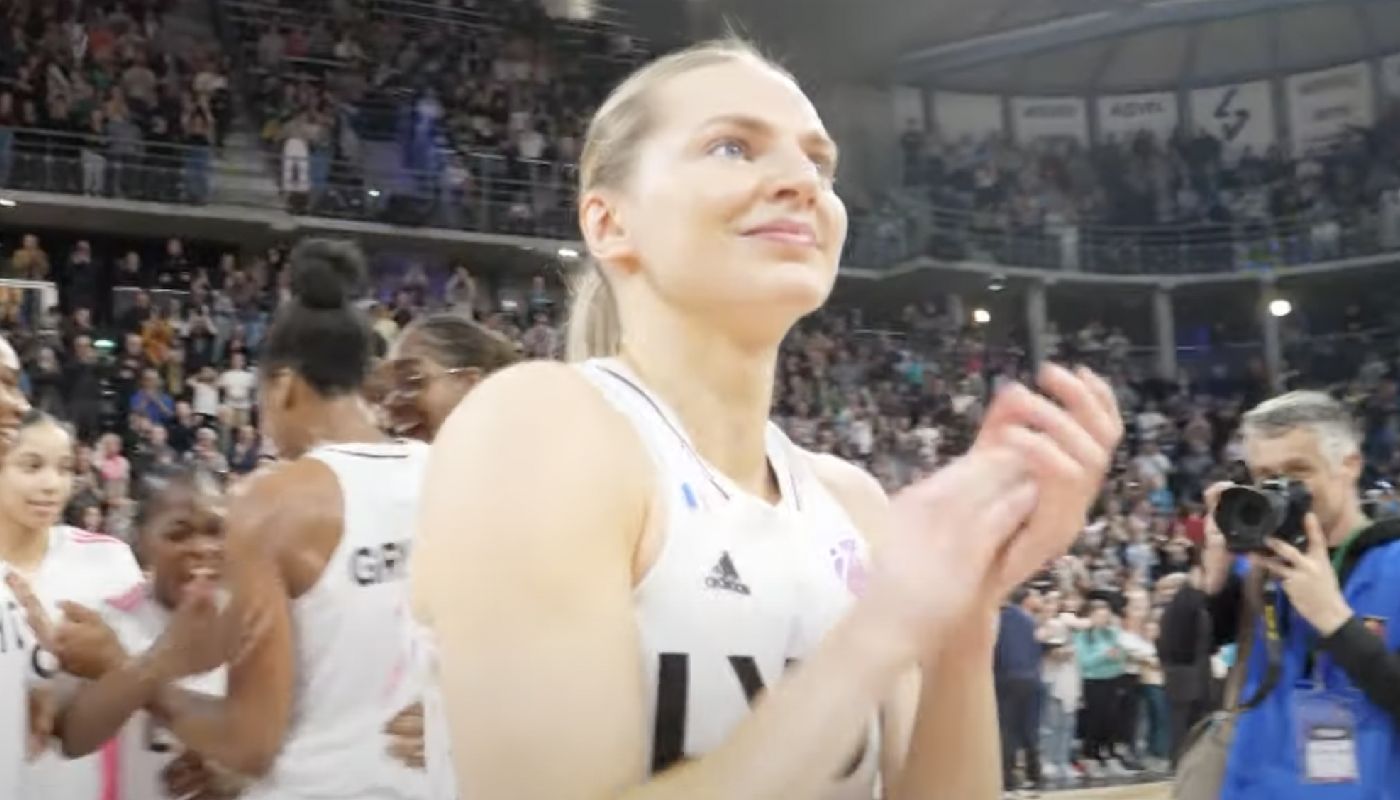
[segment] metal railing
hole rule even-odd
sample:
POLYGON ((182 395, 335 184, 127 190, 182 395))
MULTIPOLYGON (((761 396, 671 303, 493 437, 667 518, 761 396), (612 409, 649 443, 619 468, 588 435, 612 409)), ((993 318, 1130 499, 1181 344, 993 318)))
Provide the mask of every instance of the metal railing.
MULTIPOLYGON (((441 28, 443 24, 462 31, 476 31, 491 35, 508 25, 507 15, 469 8, 449 6, 422 0, 361 0, 353 6, 360 20, 395 20, 416 28, 441 28)), ((322 3, 317 7, 313 4, 303 3, 297 6, 260 0, 220 0, 220 5, 234 21, 273 22, 299 28, 308 28, 330 17, 330 3, 322 3)), ((579 21, 552 18, 554 33, 575 36, 626 32, 634 42, 645 43, 607 13, 593 20, 579 21)))
POLYGON ((1375 214, 1355 214, 1327 220, 1291 219, 1247 220, 1216 224, 1167 224, 1135 227, 1088 224, 1049 224, 1017 226, 996 215, 961 210, 921 207, 852 217, 853 240, 848 249, 853 265, 876 269, 924 256, 950 261, 966 260, 1014 267, 1120 275, 1156 275, 1218 273, 1274 269, 1400 251, 1400 235, 1383 236, 1375 214))
POLYGON ((442 164, 427 170, 331 159, 325 152, 313 152, 309 158, 288 160, 276 153, 261 150, 257 159, 233 158, 231 151, 217 156, 213 148, 166 143, 127 143, 118 153, 101 139, 63 132, 28 129, 0 129, 0 189, 6 188, 168 203, 245 205, 263 210, 278 202, 290 213, 476 232, 563 239, 577 239, 573 202, 575 174, 571 165, 513 159, 486 153, 434 154, 442 164))
MULTIPOLYGON (((434 151, 422 156, 424 168, 412 169, 392 164, 338 160, 315 147, 308 158, 289 162, 276 152, 260 149, 258 158, 234 158, 232 153, 167 142, 124 142, 57 131, 0 128, 0 187, 177 203, 281 204, 292 213, 481 232, 566 239, 577 238, 574 208, 577 168, 571 164, 515 159, 493 153, 434 151), (264 192, 225 191, 231 184, 262 184, 264 192)), ((880 270, 921 256, 1051 270, 1074 270, 1102 274, 1192 274, 1274 268, 1400 251, 1400 237, 1382 235, 1378 225, 1348 222, 1324 229, 1302 219, 1214 226, 1167 226, 1136 228, 1084 225, 1071 228, 1012 229, 977 213, 927 208, 923 220, 895 215, 853 215, 845 262, 851 266, 880 270)))

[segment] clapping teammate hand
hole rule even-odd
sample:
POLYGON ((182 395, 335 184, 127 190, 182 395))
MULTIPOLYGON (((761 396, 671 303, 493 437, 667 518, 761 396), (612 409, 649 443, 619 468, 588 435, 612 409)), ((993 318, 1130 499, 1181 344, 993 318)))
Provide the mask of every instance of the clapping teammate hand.
POLYGON ((116 635, 96 611, 80 604, 66 601, 58 603, 61 615, 57 621, 52 619, 27 582, 12 571, 6 577, 6 583, 22 607, 29 625, 40 647, 54 656, 62 670, 79 678, 94 680, 123 664, 127 655, 116 635))

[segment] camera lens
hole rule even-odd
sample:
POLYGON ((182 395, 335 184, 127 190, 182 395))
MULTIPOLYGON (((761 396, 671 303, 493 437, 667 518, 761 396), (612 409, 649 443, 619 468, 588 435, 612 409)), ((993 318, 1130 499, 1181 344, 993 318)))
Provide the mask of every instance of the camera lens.
POLYGON ((1236 521, 1239 526, 1249 529, 1255 528, 1263 521, 1267 508, 1260 503, 1246 502, 1240 504, 1235 515, 1236 521))

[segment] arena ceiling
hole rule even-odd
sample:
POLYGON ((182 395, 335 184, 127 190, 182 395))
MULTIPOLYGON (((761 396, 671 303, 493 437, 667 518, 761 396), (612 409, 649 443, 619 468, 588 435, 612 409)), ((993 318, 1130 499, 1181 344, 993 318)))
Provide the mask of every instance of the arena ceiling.
POLYGON ((609 0, 609 4, 633 12, 647 35, 660 42, 675 41, 685 19, 686 35, 709 35, 735 22, 792 63, 804 77, 878 79, 966 91, 1036 94, 1137 91, 1220 84, 1326 67, 1400 51, 1400 3, 1395 0, 609 0))

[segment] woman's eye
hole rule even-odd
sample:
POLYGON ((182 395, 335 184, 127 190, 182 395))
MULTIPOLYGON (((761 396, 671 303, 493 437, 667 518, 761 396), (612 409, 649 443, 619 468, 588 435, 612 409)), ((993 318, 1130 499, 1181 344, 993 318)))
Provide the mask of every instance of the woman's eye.
POLYGON ((836 170, 835 165, 831 159, 825 156, 814 156, 811 160, 817 170, 818 174, 829 181, 834 182, 836 170))
POLYGON ((724 139, 712 144, 707 153, 710 155, 714 155, 726 158, 737 159, 746 159, 749 154, 748 149, 744 143, 736 139, 724 139))

